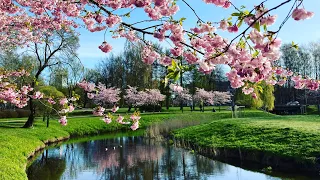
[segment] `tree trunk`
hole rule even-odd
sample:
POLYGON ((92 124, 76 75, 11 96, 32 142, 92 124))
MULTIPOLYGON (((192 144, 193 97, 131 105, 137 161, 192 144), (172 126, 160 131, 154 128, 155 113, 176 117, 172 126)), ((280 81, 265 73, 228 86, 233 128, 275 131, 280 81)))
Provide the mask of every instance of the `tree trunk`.
POLYGON ((44 122, 46 118, 46 114, 44 112, 43 117, 43 122, 44 122))
MULTIPOLYGON (((33 103, 33 99, 31 98, 30 97, 29 104, 30 114, 27 121, 24 125, 23 128, 29 128, 33 126, 35 113, 35 107, 33 103)), ((47 61, 44 62, 46 62, 43 66, 39 67, 39 68, 35 76, 34 80, 31 85, 31 88, 33 88, 33 90, 28 93, 29 97, 30 96, 34 93, 34 89, 36 85, 36 84, 41 73, 45 68, 47 65, 47 61)))
MULTIPOLYGON (((182 78, 183 75, 180 71, 180 86, 183 87, 183 78, 182 80, 183 76, 182 78)), ((183 114, 183 102, 181 99, 180 105, 180 109, 182 112, 183 114)), ((181 64, 182 66, 182 63, 181 64)))
POLYGON ((24 124, 23 128, 29 128, 33 126, 34 120, 34 116, 35 112, 34 109, 33 100, 34 99, 30 98, 29 103, 30 114, 26 123, 24 124))
POLYGON ((47 129, 49 126, 49 113, 47 116, 47 129))

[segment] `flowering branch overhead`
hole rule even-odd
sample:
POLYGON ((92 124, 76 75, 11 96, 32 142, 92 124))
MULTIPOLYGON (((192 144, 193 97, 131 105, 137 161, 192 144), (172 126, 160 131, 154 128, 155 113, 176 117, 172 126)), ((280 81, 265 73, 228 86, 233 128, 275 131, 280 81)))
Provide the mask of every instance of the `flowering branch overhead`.
MULTIPOLYGON (((190 9, 197 18, 194 29, 186 30, 183 25, 186 18, 175 19, 175 14, 181 9, 175 0, 59 0, 55 1, 49 0, 8 0, 0 4, 0 17, 1 21, 0 28, 0 47, 4 48, 12 46, 26 46, 31 43, 40 43, 44 41, 46 36, 51 34, 55 30, 63 29, 68 31, 75 30, 79 27, 84 26, 91 32, 103 31, 110 32, 113 38, 125 38, 134 43, 146 44, 142 53, 143 61, 149 65, 158 60, 165 65, 169 65, 170 59, 186 59, 187 63, 199 65, 199 71, 210 74, 217 64, 228 64, 232 69, 227 76, 233 88, 245 87, 245 90, 251 88, 250 84, 262 81, 273 84, 281 84, 287 79, 289 74, 276 74, 277 68, 273 66, 280 56, 279 48, 282 41, 277 37, 279 32, 291 15, 293 20, 299 21, 311 18, 315 14, 304 9, 302 0, 284 0, 274 7, 268 8, 265 5, 266 0, 249 10, 244 7, 237 8, 230 0, 202 0, 203 2, 223 8, 234 8, 234 11, 228 19, 220 19, 217 23, 207 22, 197 14, 196 9, 184 0, 181 1, 190 9), (170 51, 173 57, 167 57, 160 54, 146 42, 144 35, 150 35, 159 42, 170 41, 174 44, 170 51), (288 14, 277 31, 272 31, 270 27, 276 22, 277 15, 271 13, 287 4, 291 4, 288 14), (125 18, 130 18, 135 9, 143 9, 146 15, 146 19, 131 23, 125 22, 125 18), (219 31, 226 31, 230 33, 238 33, 233 39, 229 40, 219 35, 219 31), (120 9, 125 10, 125 14, 116 14, 120 9), (143 34, 141 39, 138 33, 143 34), (245 29, 239 33, 240 28, 245 29)), ((298 78, 294 76, 297 88, 318 89, 319 81, 304 77, 298 78)), ((105 39, 98 48, 103 52, 107 53, 112 51, 112 46, 105 39)))

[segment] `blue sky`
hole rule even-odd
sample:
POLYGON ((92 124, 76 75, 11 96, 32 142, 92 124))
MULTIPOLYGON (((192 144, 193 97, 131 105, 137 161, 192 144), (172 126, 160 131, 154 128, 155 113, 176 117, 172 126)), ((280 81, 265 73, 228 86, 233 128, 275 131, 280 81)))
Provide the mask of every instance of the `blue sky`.
MULTIPOLYGON (((320 40, 320 0, 304 0, 304 7, 309 11, 315 12, 315 16, 311 19, 302 21, 294 21, 291 17, 280 32, 279 35, 283 42, 289 43, 293 41, 299 45, 306 44, 309 42, 320 40)), ((80 34, 80 47, 78 51, 79 56, 84 66, 88 68, 93 68, 103 59, 109 55, 102 52, 97 48, 104 40, 104 32, 92 33, 83 28, 79 30, 80 34)), ((186 0, 196 11, 201 18, 206 21, 216 22, 224 18, 228 18, 232 12, 236 11, 232 8, 226 9, 219 8, 212 4, 206 4, 201 0, 186 0)), ((194 26, 197 19, 189 8, 179 0, 178 3, 180 10, 175 16, 177 20, 182 17, 188 18, 184 23, 185 29, 189 29, 194 26)), ((272 26, 270 30, 277 30, 280 24, 288 12, 292 4, 292 2, 272 12, 278 16, 277 22, 272 26)), ((105 40, 113 46, 113 53, 120 53, 123 49, 124 43, 124 39, 112 39, 110 34, 107 33, 105 40)), ((124 18, 123 21, 131 23, 141 20, 145 20, 147 17, 142 10, 136 10, 132 13, 131 18, 124 18)), ((239 8, 242 4, 248 8, 246 9, 252 9, 253 5, 257 5, 262 0, 231 0, 239 8)), ((266 5, 270 8, 276 6, 285 0, 269 0, 266 5)), ((227 38, 231 39, 237 35, 218 31, 217 33, 227 38)), ((167 42, 162 46, 168 47, 167 42)))

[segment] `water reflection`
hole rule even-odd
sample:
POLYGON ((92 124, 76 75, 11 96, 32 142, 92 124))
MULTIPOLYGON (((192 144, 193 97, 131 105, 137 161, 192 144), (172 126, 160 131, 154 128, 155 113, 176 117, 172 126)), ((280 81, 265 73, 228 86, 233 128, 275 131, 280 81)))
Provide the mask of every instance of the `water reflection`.
POLYGON ((143 139, 142 137, 120 137, 118 138, 92 141, 80 143, 70 144, 65 144, 57 148, 53 148, 45 151, 31 164, 27 171, 29 179, 33 180, 74 179, 81 179, 85 180, 96 179, 187 179, 247 179, 269 179, 267 180, 279 179, 264 174, 249 171, 223 163, 206 158, 202 156, 193 154, 185 150, 168 146, 159 145, 143 139))

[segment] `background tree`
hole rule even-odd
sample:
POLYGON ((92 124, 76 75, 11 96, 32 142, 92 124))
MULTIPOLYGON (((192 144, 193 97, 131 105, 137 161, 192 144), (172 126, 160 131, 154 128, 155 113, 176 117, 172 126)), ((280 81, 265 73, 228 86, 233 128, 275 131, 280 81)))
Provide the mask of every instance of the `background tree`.
POLYGON ((274 103, 275 99, 274 94, 274 86, 265 83, 265 82, 261 82, 259 83, 254 85, 253 87, 254 89, 255 97, 249 94, 249 95, 244 94, 241 89, 238 89, 236 93, 236 103, 240 105, 245 105, 246 107, 253 108, 263 108, 270 111, 271 110, 274 108, 274 103))
MULTIPOLYGON (((65 64, 72 63, 71 60, 73 61, 76 58, 69 58, 76 56, 76 51, 79 46, 79 40, 77 36, 72 32, 67 32, 62 30, 60 31, 56 31, 49 35, 44 34, 44 42, 40 44, 41 43, 34 43, 34 45, 29 47, 30 51, 35 55, 37 60, 36 72, 33 78, 33 82, 32 82, 30 87, 35 88, 38 82, 38 80, 43 71, 48 68, 54 66, 61 64, 65 64)), ((30 113, 29 117, 27 121, 23 127, 30 127, 33 125, 35 112, 35 107, 32 99, 30 99, 29 104, 30 113)), ((32 91, 30 94, 34 93, 32 91)))

